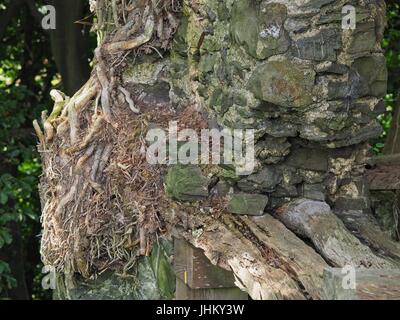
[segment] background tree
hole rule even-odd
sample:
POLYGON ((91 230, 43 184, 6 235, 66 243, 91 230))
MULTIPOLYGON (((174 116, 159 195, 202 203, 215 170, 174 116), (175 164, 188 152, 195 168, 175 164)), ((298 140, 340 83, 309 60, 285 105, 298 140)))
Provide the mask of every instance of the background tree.
POLYGON ((75 23, 88 15, 88 4, 84 1, 53 1, 48 3, 57 7, 57 29, 53 31, 42 30, 41 22, 43 15, 42 6, 48 2, 21 0, 0 1, 0 37, 2 41, 0 56, 0 115, 2 119, 0 127, 0 238, 0 296, 12 299, 26 299, 48 297, 47 293, 43 292, 40 283, 41 266, 38 243, 40 231, 40 205, 37 187, 37 183, 40 172, 40 161, 35 147, 36 143, 32 126, 32 120, 40 116, 41 111, 50 107, 49 90, 56 87, 72 93, 86 80, 89 73, 89 48, 93 42, 89 37, 89 25, 75 23), (60 73, 65 81, 60 82, 60 73), (66 2, 70 7, 66 8, 66 2))
POLYGON ((387 137, 383 153, 390 154, 400 153, 400 121, 399 104, 400 72, 400 58, 399 54, 400 28, 399 18, 400 14, 400 5, 395 1, 388 1, 388 9, 387 13, 388 17, 388 25, 384 42, 384 47, 386 51, 386 56, 389 73, 389 81, 388 94, 386 100, 388 110, 388 114, 381 116, 383 125, 385 129, 384 137, 387 137))

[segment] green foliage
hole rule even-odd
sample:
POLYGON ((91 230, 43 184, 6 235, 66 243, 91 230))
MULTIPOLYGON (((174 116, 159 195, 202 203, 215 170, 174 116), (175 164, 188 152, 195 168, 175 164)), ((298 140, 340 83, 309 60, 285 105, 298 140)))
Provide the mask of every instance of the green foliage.
MULTIPOLYGON (((26 250, 22 250, 25 277, 29 278, 31 274, 35 273, 40 263, 38 241, 40 209, 40 204, 37 187, 41 168, 38 154, 36 148, 36 140, 32 126, 32 120, 40 117, 41 110, 49 108, 51 104, 48 92, 56 75, 56 68, 51 59, 50 47, 46 36, 40 25, 33 24, 33 19, 27 7, 22 7, 17 16, 12 19, 3 35, 0 55, 0 203, 0 298, 7 298, 11 289, 17 287, 16 270, 11 269, 12 261, 3 261, 8 258, 7 252, 13 252, 16 239, 26 250)), ((37 291, 34 287, 40 285, 27 280, 28 294, 37 291)), ((0 1, 0 11, 9 5, 10 1, 0 1)))
POLYGON ((398 97, 400 86, 400 5, 397 0, 393 1, 389 0, 387 3, 387 14, 388 24, 383 43, 383 47, 385 51, 389 76, 388 89, 388 93, 385 98, 387 112, 379 116, 379 120, 383 126, 384 132, 378 141, 374 144, 373 149, 376 153, 380 153, 384 147, 386 138, 392 123, 392 117, 395 106, 397 95, 398 97))
POLYGON ((385 49, 387 64, 389 71, 389 92, 393 93, 400 88, 400 21, 400 5, 397 0, 395 1, 387 1, 387 13, 388 25, 383 43, 383 48, 385 49))
MULTIPOLYGON (((30 114, 21 106, 32 93, 24 86, 5 89, 0 89, 0 117, 7 120, 0 123, 0 155, 2 170, 0 174, 0 248, 11 245, 13 238, 9 226, 12 221, 21 225, 23 231, 33 230, 39 219, 40 211, 37 186, 40 167, 38 155, 35 149, 33 136, 29 137, 23 136, 27 134, 32 136, 32 132, 24 126, 29 120, 30 114)), ((8 264, 4 261, 0 261, 0 292, 17 285, 16 281, 11 275, 11 271, 8 264)))
MULTIPOLYGON (((16 286, 17 284, 15 278, 14 279, 11 275, 11 271, 9 266, 8 263, 4 262, 5 261, 0 261, 0 294, 3 289, 10 289, 16 286)), ((1 250, 1 245, 0 248, 1 250)))

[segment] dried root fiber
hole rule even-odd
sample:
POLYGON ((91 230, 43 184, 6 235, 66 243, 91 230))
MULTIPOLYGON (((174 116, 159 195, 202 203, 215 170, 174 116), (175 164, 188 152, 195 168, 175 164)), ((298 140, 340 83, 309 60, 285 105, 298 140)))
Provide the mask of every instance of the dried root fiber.
POLYGON ((146 162, 143 136, 150 121, 164 126, 177 115, 168 107, 142 108, 122 84, 122 74, 126 65, 125 60, 128 54, 143 55, 168 49, 173 35, 177 27, 177 15, 180 7, 178 1, 152 1, 100 0, 91 2, 91 7, 98 14, 96 27, 102 41, 95 53, 95 67, 89 80, 71 99, 55 89, 51 94, 55 103, 53 112, 48 116, 43 112, 41 124, 35 120, 34 127, 39 138, 39 148, 43 162, 43 173, 40 186, 43 211, 42 218, 43 230, 41 248, 42 258, 45 264, 51 265, 64 272, 78 272, 84 276, 89 277, 109 269, 127 271, 135 266, 137 256, 149 254, 152 242, 158 235, 167 235, 168 229, 160 213, 167 202, 163 195, 162 166, 152 167, 146 162))

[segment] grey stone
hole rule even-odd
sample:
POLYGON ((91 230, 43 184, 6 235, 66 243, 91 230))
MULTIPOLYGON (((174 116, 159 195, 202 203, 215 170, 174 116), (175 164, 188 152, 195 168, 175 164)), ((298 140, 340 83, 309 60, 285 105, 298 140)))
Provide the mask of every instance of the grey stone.
POLYGON ((291 145, 286 138, 280 138, 268 137, 256 144, 255 149, 256 147, 256 156, 263 162, 267 164, 275 164, 281 161, 286 156, 290 153, 290 149, 291 145))
POLYGON ((282 57, 275 60, 270 60, 262 64, 254 71, 249 80, 247 86, 250 91, 254 94, 257 99, 267 101, 276 105, 284 107, 300 108, 312 104, 313 100, 312 92, 314 87, 315 73, 311 65, 303 64, 296 62, 291 59, 282 57))
POLYGON ((135 89, 140 91, 142 98, 140 102, 145 105, 154 107, 157 106, 164 106, 170 102, 170 98, 169 94, 170 90, 170 85, 166 82, 161 81, 151 86, 141 85, 136 85, 135 89))
POLYGON ((256 194, 239 193, 233 195, 230 200, 228 204, 227 210, 232 213, 242 215, 246 215, 259 216, 264 214, 264 210, 268 203, 268 198, 266 195, 256 194))
POLYGON ((274 197, 271 195, 270 197, 268 206, 273 209, 279 208, 286 204, 292 200, 292 198, 288 197, 274 197))
POLYGON ((304 184, 302 187, 302 193, 304 198, 320 201, 325 201, 326 196, 325 194, 326 190, 324 185, 319 184, 304 184))
POLYGON ((341 49, 341 35, 339 29, 321 29, 315 35, 315 31, 310 35, 304 35, 300 38, 294 41, 291 52, 294 56, 302 59, 320 61, 327 60, 332 61, 336 61, 336 50, 341 49))
MULTIPOLYGON (((339 23, 341 24, 343 19, 343 15, 341 11, 342 7, 338 7, 340 8, 335 8, 332 12, 331 9, 326 10, 326 12, 323 11, 323 14, 320 15, 317 22, 315 23, 318 25, 334 23, 339 23)), ((371 14, 368 8, 364 8, 360 6, 355 6, 356 12, 356 22, 359 23, 371 17, 371 14)))
POLYGON ((300 169, 298 169, 297 172, 304 182, 308 184, 316 184, 324 182, 328 175, 328 172, 310 170, 300 169))
POLYGON ((272 194, 271 192, 271 197, 279 198, 290 197, 295 197, 299 196, 299 193, 295 185, 289 185, 281 184, 277 186, 275 191, 272 194))
POLYGON ((349 68, 345 65, 332 62, 325 62, 320 64, 319 64, 315 67, 315 71, 318 73, 337 74, 346 74, 349 70, 349 68))
POLYGON ((312 149, 300 148, 292 151, 290 155, 287 159, 286 164, 287 165, 307 170, 322 171, 328 171, 328 156, 326 151, 321 149, 312 149))
POLYGON ((277 3, 268 3, 262 2, 259 11, 259 19, 260 23, 259 28, 259 47, 257 50, 259 53, 259 57, 264 59, 274 55, 286 52, 289 48, 290 44, 289 36, 287 32, 284 28, 284 24, 287 17, 287 9, 285 5, 277 3))
POLYGON ((335 1, 336 0, 300 0, 302 1, 297 1, 295 2, 300 9, 309 9, 318 10, 322 7, 335 1))
POLYGON ((266 133, 267 133, 272 136, 277 138, 284 137, 295 137, 299 134, 298 133, 297 125, 293 124, 288 121, 284 121, 284 119, 276 119, 272 120, 265 120, 264 124, 266 133))
POLYGON ((357 56, 373 51, 376 46, 377 40, 376 33, 375 24, 372 20, 372 22, 362 23, 357 24, 357 28, 354 30, 353 37, 350 38, 351 42, 349 46, 348 52, 357 56))
POLYGON ((334 208, 338 211, 361 210, 370 209, 371 205, 369 194, 368 184, 366 178, 362 176, 363 177, 353 177, 352 179, 341 181, 341 185, 336 195, 337 197, 334 204, 334 208))
POLYGON ((285 20, 287 15, 287 10, 284 5, 275 3, 271 4, 266 4, 262 3, 261 6, 257 6, 250 0, 237 0, 233 6, 232 15, 231 31, 233 39, 240 45, 244 47, 248 54, 258 59, 265 59, 273 55, 286 52, 288 50, 290 43, 288 35, 283 26, 285 20))
POLYGON ((310 25, 311 24, 310 17, 288 17, 285 22, 284 26, 287 31, 290 32, 301 32, 307 30, 307 29, 310 25))
POLYGON ((202 73, 212 73, 216 64, 218 59, 219 59, 218 55, 214 53, 208 53, 210 54, 206 54, 202 55, 199 64, 199 71, 202 73))
MULTIPOLYGON (((376 117, 381 114, 386 112, 387 111, 386 106, 386 104, 384 100, 383 99, 374 105, 374 106, 372 110, 373 116, 376 117)), ((366 109, 368 113, 368 108, 359 108, 359 110, 363 110, 364 112, 366 109)))
POLYGON ((238 182, 238 186, 242 191, 249 192, 270 192, 274 191, 275 187, 282 181, 282 174, 280 170, 275 166, 270 165, 265 167, 259 172, 251 175, 239 181, 238 182))
POLYGON ((333 79, 328 81, 327 88, 328 89, 327 96, 328 100, 334 100, 345 99, 348 94, 349 90, 349 82, 341 79, 333 79))
POLYGON ((377 56, 372 56, 359 58, 354 61, 352 68, 356 74, 358 74, 360 81, 360 89, 359 96, 371 95, 377 97, 383 97, 387 92, 387 84, 388 76, 385 57, 382 54, 377 56))
POLYGON ((209 107, 217 112, 221 114, 224 114, 233 104, 233 96, 231 91, 227 89, 223 88, 216 88, 212 93, 210 98, 209 101, 209 107))
POLYGON ((53 298, 56 300, 156 300, 173 299, 175 294, 175 285, 176 279, 171 261, 173 254, 173 247, 171 242, 160 238, 158 243, 154 244, 150 257, 139 257, 136 263, 137 269, 136 273, 128 273, 124 275, 109 270, 100 274, 94 279, 86 279, 77 273, 72 276, 66 275, 57 275, 56 289, 53 298))
POLYGON ((364 141, 368 141, 378 137, 382 134, 383 130, 381 124, 376 120, 372 120, 369 124, 361 126, 357 125, 347 129, 332 137, 333 141, 329 142, 326 144, 328 148, 337 148, 355 145, 364 141))
POLYGON ((297 172, 300 171, 296 168, 285 165, 280 165, 279 168, 282 173, 282 177, 283 176, 281 185, 297 185, 304 181, 301 175, 297 172))
POLYGON ((232 184, 228 183, 227 181, 221 180, 215 185, 216 186, 212 189, 212 193, 219 196, 226 196, 230 192, 232 188, 232 184))

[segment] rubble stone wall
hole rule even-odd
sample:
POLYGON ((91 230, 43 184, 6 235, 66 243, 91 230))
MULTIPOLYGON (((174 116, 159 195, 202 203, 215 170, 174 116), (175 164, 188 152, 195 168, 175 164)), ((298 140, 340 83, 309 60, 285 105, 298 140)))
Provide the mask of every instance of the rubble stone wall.
POLYGON ((233 187, 238 192, 246 194, 262 194, 269 197, 268 208, 275 208, 298 197, 326 201, 336 209, 369 210, 370 203, 363 176, 365 159, 369 150, 368 141, 379 136, 382 130, 376 118, 384 109, 383 98, 386 92, 387 72, 381 45, 385 15, 385 1, 285 0, 224 0, 195 0, 186 3, 181 24, 176 36, 171 57, 172 97, 174 103, 187 104, 189 97, 208 111, 211 122, 221 127, 256 130, 257 169, 252 175, 237 178, 233 173, 221 172, 223 183, 233 187), (349 4, 356 8, 356 30, 342 28, 342 8, 349 4))

